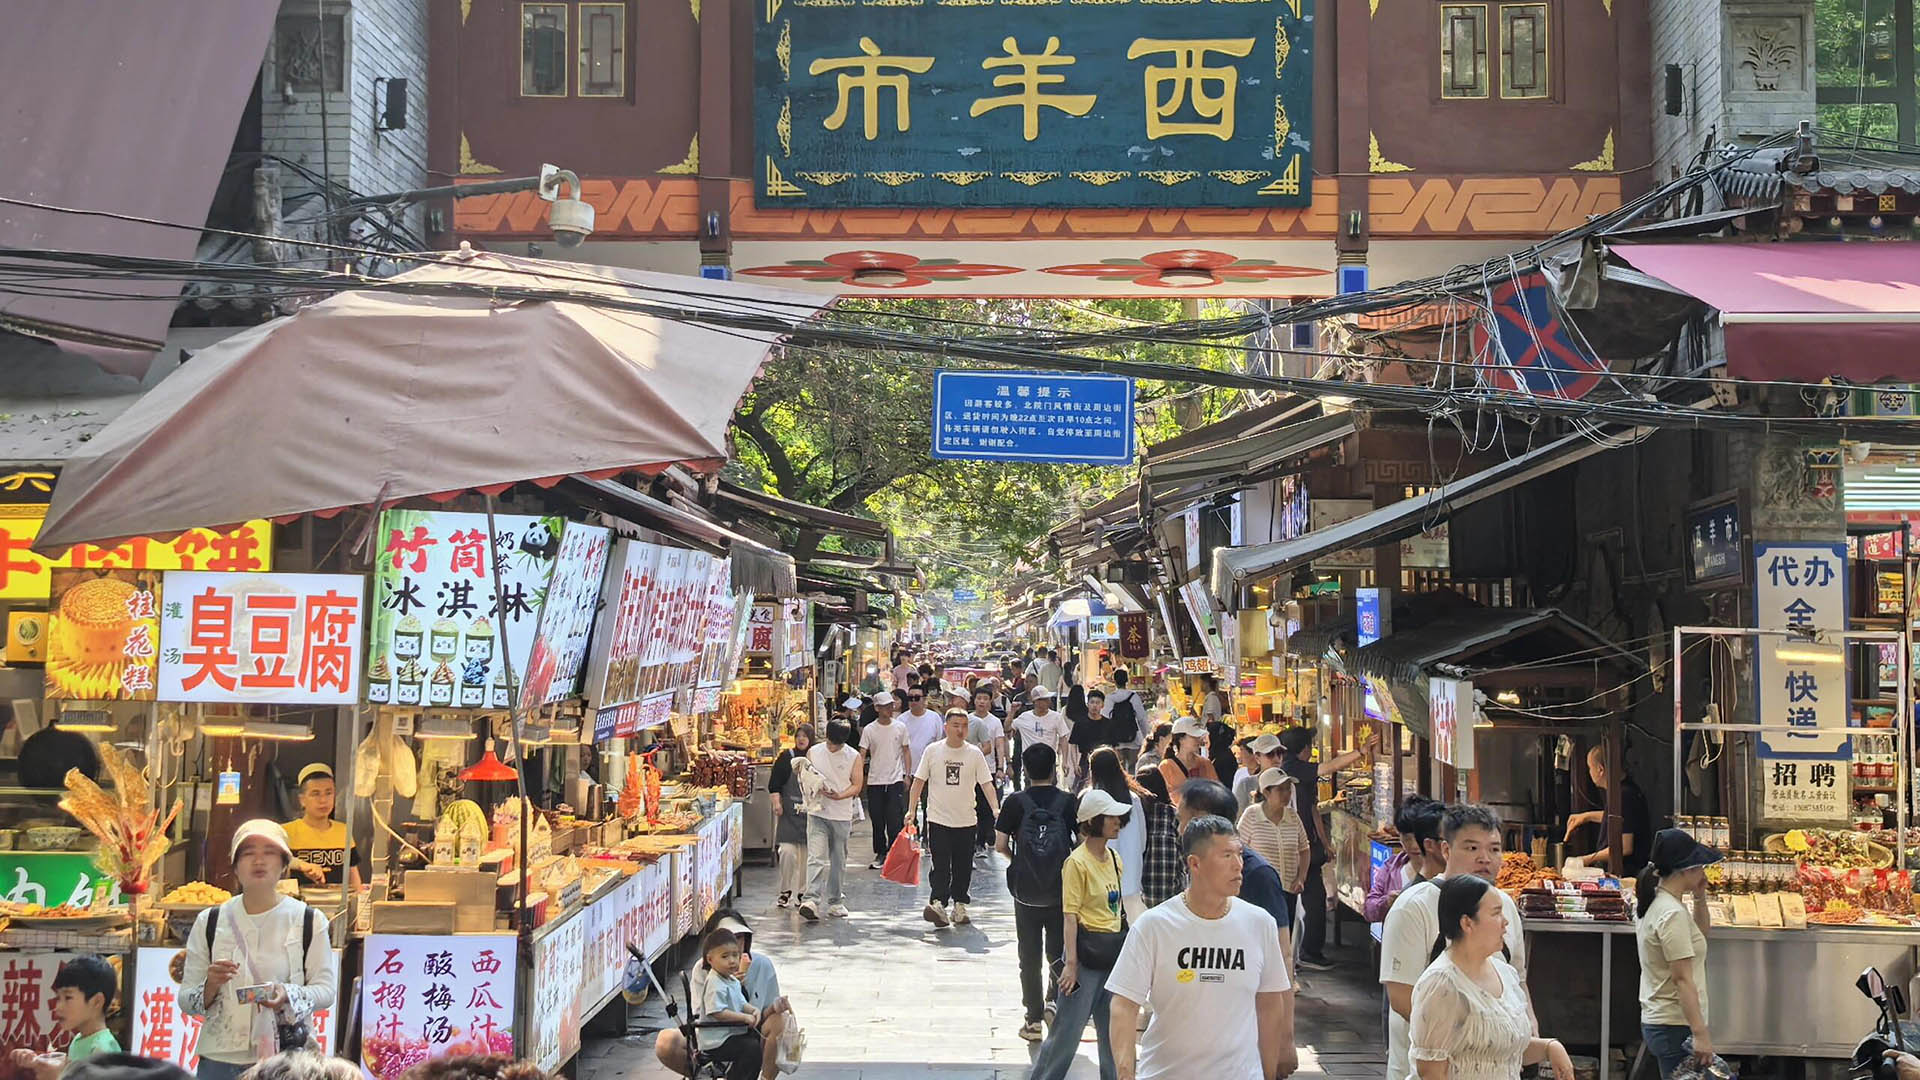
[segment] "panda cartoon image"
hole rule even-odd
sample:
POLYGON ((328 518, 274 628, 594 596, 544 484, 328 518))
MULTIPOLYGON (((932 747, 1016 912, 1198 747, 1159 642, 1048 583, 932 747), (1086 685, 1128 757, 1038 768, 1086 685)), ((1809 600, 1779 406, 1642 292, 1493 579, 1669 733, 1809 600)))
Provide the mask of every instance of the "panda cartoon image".
POLYGON ((523 532, 519 544, 520 551, 544 560, 553 559, 557 554, 560 544, 560 536, 545 518, 533 520, 523 532))

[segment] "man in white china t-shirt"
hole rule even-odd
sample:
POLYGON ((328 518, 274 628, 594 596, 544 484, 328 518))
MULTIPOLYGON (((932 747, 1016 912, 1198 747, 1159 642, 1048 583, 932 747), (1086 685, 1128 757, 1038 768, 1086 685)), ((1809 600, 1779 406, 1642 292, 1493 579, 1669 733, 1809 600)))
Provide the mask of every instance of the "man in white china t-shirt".
MULTIPOLYGON (((1389 998, 1388 1028, 1389 1044, 1388 1078, 1405 1078, 1414 1070, 1409 1055, 1409 1024, 1413 987, 1427 967, 1440 932, 1438 911, 1439 881, 1457 874, 1475 874, 1491 882, 1496 879, 1502 856, 1500 820, 1491 809, 1477 804, 1447 806, 1442 822, 1448 868, 1442 878, 1419 882, 1403 891, 1390 910, 1383 926, 1380 978, 1389 998)), ((1499 891, 1506 920, 1506 957, 1526 989, 1527 961, 1524 930, 1517 906, 1507 893, 1499 891)))
POLYGON ((1290 979, 1276 923, 1265 911, 1237 897, 1243 866, 1236 827, 1224 818, 1209 814, 1191 821, 1181 833, 1181 849, 1190 881, 1186 891, 1147 911, 1132 927, 1105 987, 1112 995, 1109 1032, 1135 1032, 1141 1006, 1151 1006, 1151 1018, 1137 1050, 1132 1039, 1120 1038, 1112 1048, 1119 1080, 1283 1080, 1297 1069, 1290 979))

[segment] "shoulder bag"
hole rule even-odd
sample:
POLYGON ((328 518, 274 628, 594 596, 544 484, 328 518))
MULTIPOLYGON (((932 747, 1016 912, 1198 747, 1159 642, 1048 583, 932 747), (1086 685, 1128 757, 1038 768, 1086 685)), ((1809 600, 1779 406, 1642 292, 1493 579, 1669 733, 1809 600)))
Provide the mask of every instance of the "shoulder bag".
MULTIPOLYGON (((1089 970, 1110 972, 1116 964, 1127 936, 1129 926, 1123 904, 1119 909, 1121 924, 1119 931, 1090 931, 1084 928, 1077 929, 1076 937, 1076 955, 1079 965, 1089 970)), ((1117 856, 1110 848, 1109 853, 1117 879, 1121 876, 1117 856)), ((1120 903, 1117 888, 1111 902, 1120 903)))

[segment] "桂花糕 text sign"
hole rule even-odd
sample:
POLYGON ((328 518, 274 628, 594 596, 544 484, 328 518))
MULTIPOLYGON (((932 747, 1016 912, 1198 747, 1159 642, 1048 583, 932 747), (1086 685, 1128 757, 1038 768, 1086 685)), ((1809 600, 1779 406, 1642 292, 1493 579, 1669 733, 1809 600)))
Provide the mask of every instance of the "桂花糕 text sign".
POLYGON ((761 0, 756 5, 755 192, 762 207, 955 206, 1298 206, 1311 201, 1312 0, 817 0, 761 0))

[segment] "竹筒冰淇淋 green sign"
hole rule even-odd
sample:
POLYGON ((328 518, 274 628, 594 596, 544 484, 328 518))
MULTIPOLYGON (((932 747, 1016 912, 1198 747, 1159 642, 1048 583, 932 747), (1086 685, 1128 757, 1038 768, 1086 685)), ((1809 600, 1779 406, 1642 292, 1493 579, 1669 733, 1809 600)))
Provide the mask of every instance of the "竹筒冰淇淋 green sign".
POLYGON ((1312 0, 759 0, 756 4, 755 193, 761 207, 958 206, 1299 206, 1311 201, 1312 0))

